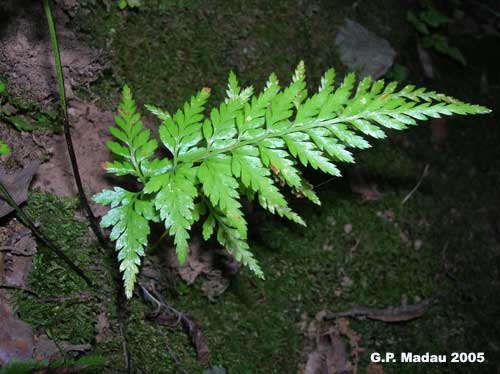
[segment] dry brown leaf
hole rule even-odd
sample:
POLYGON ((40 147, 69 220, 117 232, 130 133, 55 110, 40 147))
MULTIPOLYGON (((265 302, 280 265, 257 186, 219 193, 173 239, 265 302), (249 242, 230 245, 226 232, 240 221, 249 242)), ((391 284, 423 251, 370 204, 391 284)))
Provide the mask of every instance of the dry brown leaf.
POLYGON ((303 315, 299 325, 303 333, 306 338, 304 342, 303 366, 298 368, 305 374, 356 374, 360 355, 362 349, 358 346, 361 338, 356 332, 349 328, 349 322, 345 319, 338 320, 334 325, 324 322, 324 317, 329 313, 326 311, 319 311, 311 322, 307 320, 307 315, 303 315))
POLYGON ((367 368, 366 373, 367 374, 384 374, 384 370, 382 365, 374 363, 370 363, 367 368))
POLYGON ((109 336, 110 330, 110 326, 109 321, 105 312, 101 312, 98 316, 95 328, 97 333, 95 337, 95 340, 98 344, 102 342, 109 336))
POLYGON ((202 292, 207 296, 210 301, 215 301, 215 298, 223 294, 228 287, 230 283, 229 279, 223 276, 221 271, 217 270, 213 270, 208 273, 203 281, 201 288, 202 292))
POLYGON ((233 256, 223 249, 207 250, 203 248, 200 241, 193 239, 190 243, 188 257, 185 263, 181 265, 178 261, 175 251, 170 251, 170 262, 177 271, 180 277, 188 284, 193 284, 199 276, 202 280, 202 284, 201 288, 205 295, 212 301, 223 293, 228 288, 230 281, 228 275, 232 275, 238 272, 242 264, 235 260, 233 256))
POLYGON ((415 304, 403 305, 396 307, 381 309, 371 308, 363 306, 358 306, 344 312, 326 314, 324 318, 326 320, 330 320, 342 317, 365 317, 373 320, 377 320, 390 323, 391 322, 400 322, 412 320, 421 317, 428 309, 440 296, 433 296, 415 304))
POLYGON ((369 182, 359 171, 355 170, 349 174, 350 187, 352 191, 361 195, 362 201, 376 201, 380 199, 380 194, 375 183, 369 182))
POLYGON ((11 219, 6 226, 0 228, 0 284, 16 287, 25 288, 32 264, 32 256, 36 251, 36 243, 32 237, 29 230, 19 223, 16 219, 11 219))
POLYGON ((419 44, 418 43, 417 48, 418 56, 425 75, 428 79, 433 79, 434 77, 434 68, 432 63, 432 59, 428 51, 419 44))
POLYGON ((31 358, 34 350, 35 342, 32 329, 28 324, 16 318, 10 309, 4 301, 0 299, 0 365, 7 363, 14 359, 23 360, 31 358))
POLYGON ((352 365, 349 361, 349 355, 347 352, 346 346, 339 333, 334 327, 327 332, 316 337, 316 348, 313 352, 309 353, 305 370, 305 374, 348 374, 352 373, 352 365))
MULTIPOLYGON (((37 172, 41 162, 37 160, 36 161, 32 161, 26 165, 23 169, 12 174, 7 174, 4 168, 0 166, 0 180, 17 204, 19 205, 27 200, 29 186, 33 177, 37 172)), ((0 194, 0 218, 14 211, 14 209, 7 202, 4 197, 0 194)))

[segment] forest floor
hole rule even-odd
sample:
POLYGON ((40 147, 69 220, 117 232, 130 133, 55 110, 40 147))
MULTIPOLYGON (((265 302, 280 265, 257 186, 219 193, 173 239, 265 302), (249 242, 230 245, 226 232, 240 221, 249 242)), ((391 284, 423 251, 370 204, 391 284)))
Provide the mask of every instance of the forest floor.
MULTIPOLYGON (((244 84, 252 84, 259 91, 272 71, 285 81, 300 59, 305 61, 310 82, 316 85, 325 69, 334 66, 340 79, 348 69, 341 63, 334 42, 336 31, 349 17, 389 41, 398 53, 395 63, 406 68, 407 77, 400 77, 392 70, 388 75, 494 109, 493 115, 449 119, 388 136, 356 155, 357 166, 342 167, 344 178, 331 179, 313 172, 307 172, 323 204, 320 208, 302 199, 293 199, 293 207, 306 220, 308 228, 298 227, 253 207, 250 211, 250 245, 267 276, 263 282, 244 269, 227 275, 218 268, 222 254, 214 259, 205 253, 219 249, 215 242, 203 243, 193 239, 192 251, 215 262, 208 267, 197 258, 179 274, 170 254, 173 248, 168 242, 144 263, 142 281, 152 284, 174 308, 189 315, 198 325, 210 350, 210 360, 200 365, 189 334, 153 317, 155 306, 142 298, 139 291, 125 307, 122 327, 118 322, 113 262, 101 253, 78 206, 62 139, 55 111, 54 88, 28 89, 8 75, 10 110, 29 119, 36 129, 22 134, 0 120, 0 137, 13 144, 13 156, 2 159, 2 166, 11 172, 37 158, 46 161, 40 168, 24 206, 41 228, 90 274, 97 288, 89 288, 41 244, 30 258, 32 269, 20 283, 35 294, 10 290, 6 297, 18 318, 30 325, 37 340, 47 336, 72 354, 91 354, 104 356, 108 373, 126 372, 123 348, 124 337, 134 373, 303 373, 311 352, 324 342, 315 342, 315 320, 326 312, 341 312, 360 305, 374 308, 403 307, 437 296, 437 301, 411 321, 397 323, 353 317, 325 325, 343 335, 347 360, 358 373, 497 373, 500 368, 500 291, 499 286, 500 242, 500 158, 498 116, 500 85, 498 36, 465 32, 459 22, 449 36, 468 59, 466 68, 447 57, 432 54, 435 79, 425 79, 417 53, 415 31, 406 20, 406 9, 396 0, 379 2, 323 1, 250 1, 146 0, 139 9, 123 11, 87 0, 76 9, 63 0, 64 11, 55 12, 68 32, 61 48, 71 51, 67 60, 82 63, 78 71, 69 70, 70 108, 77 153, 82 159, 82 176, 90 194, 116 182, 105 178, 99 164, 108 158, 104 145, 123 83, 130 85, 140 108, 149 103, 174 111, 200 87, 211 87, 213 104, 223 98, 228 71, 235 70, 244 84), (485 352, 486 364, 369 364, 372 352, 404 352, 444 354, 455 352, 485 352)), ((11 215, 0 219, 0 240, 10 240, 21 227, 11 215)), ((38 38, 24 40, 25 46, 46 42, 44 23, 32 24, 38 38)), ((1 28, 4 33, 14 29, 15 11, 1 28)), ((154 126, 154 120, 142 109, 147 126, 154 126)), ((468 22, 481 23, 466 9, 468 22)))

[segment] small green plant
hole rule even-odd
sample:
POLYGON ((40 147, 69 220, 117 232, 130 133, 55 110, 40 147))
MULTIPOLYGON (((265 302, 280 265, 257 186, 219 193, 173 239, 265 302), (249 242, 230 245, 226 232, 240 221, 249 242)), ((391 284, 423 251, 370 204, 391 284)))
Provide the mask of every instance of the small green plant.
POLYGON ((119 9, 123 10, 127 8, 138 8, 142 5, 142 1, 140 0, 118 0, 117 3, 119 9))
MULTIPOLYGON (((21 132, 25 131, 29 132, 41 127, 50 128, 55 132, 59 132, 57 114, 54 112, 41 111, 37 105, 12 96, 8 94, 6 82, 0 79, 0 120, 11 126, 21 132), (5 105, 6 103, 10 104, 9 106, 5 105)), ((10 147, 0 138, 0 155, 10 154, 10 147)))
POLYGON ((413 13, 412 11, 408 11, 407 16, 407 20, 412 24, 419 34, 422 47, 435 50, 437 52, 452 58, 466 67, 466 59, 458 48, 450 45, 448 39, 440 30, 445 25, 451 22, 452 20, 443 14, 431 4, 426 4, 424 8, 417 14, 413 13))
POLYGON ((322 78, 319 90, 309 97, 306 85, 304 64, 300 62, 288 87, 282 89, 275 75, 271 75, 262 93, 255 95, 251 86, 241 90, 235 75, 231 72, 225 101, 205 115, 205 106, 210 93, 208 88, 203 89, 173 115, 152 105, 146 108, 160 119, 159 134, 160 142, 170 153, 170 158, 154 158, 159 142, 150 138, 150 130, 144 128, 129 88, 124 87, 115 126, 109 129, 116 140, 106 143, 116 159, 105 164, 107 172, 120 176, 134 176, 141 185, 140 191, 131 191, 118 187, 94 195, 95 202, 110 206, 111 210, 102 218, 101 226, 112 228, 110 239, 115 241, 127 297, 131 298, 142 255, 148 245, 149 223, 161 221, 174 240, 179 261, 184 263, 188 252, 189 231, 193 224, 203 218, 202 230, 205 241, 214 235, 225 248, 259 277, 265 278, 247 243, 247 225, 241 209, 240 196, 256 197, 261 206, 271 212, 305 226, 301 217, 291 209, 277 185, 288 187, 319 205, 320 201, 300 172, 298 165, 309 166, 334 176, 340 176, 336 162, 355 162, 349 148, 365 149, 371 147, 364 136, 380 139, 386 137, 382 128, 402 130, 430 117, 436 118, 444 115, 489 113, 487 108, 462 102, 442 94, 411 86, 398 90, 395 82, 388 84, 366 78, 355 87, 355 74, 348 74, 339 88, 334 88, 334 69, 328 70, 322 78))
POLYGON ((84 356, 78 359, 72 359, 68 358, 55 360, 50 362, 46 360, 40 361, 35 360, 19 361, 14 361, 9 363, 1 368, 0 369, 0 374, 23 374, 38 373, 42 374, 47 373, 77 373, 93 371, 104 366, 104 360, 101 356, 93 355, 87 355, 89 356, 84 356))
POLYGON ((0 155, 5 155, 10 154, 11 151, 9 145, 5 143, 1 138, 0 140, 0 155))

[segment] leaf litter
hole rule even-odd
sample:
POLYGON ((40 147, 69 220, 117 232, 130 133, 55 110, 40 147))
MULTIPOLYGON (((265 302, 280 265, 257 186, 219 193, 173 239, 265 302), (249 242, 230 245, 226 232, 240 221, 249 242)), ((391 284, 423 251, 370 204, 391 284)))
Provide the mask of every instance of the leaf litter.
MULTIPOLYGON (((17 204, 21 204, 27 200, 29 186, 34 176, 37 172, 40 166, 40 161, 31 161, 22 169, 10 174, 8 174, 4 167, 0 165, 0 180, 12 196, 17 204)), ((5 216, 14 211, 14 208, 10 206, 0 193, 0 218, 5 216)))
MULTIPOLYGON (((26 360, 30 359, 43 360, 52 360, 61 358, 63 353, 88 351, 91 347, 87 344, 77 345, 61 341, 58 345, 45 334, 35 335, 30 325, 17 318, 15 311, 11 307, 11 296, 5 289, 14 289, 27 290, 28 277, 32 266, 32 259, 37 250, 36 243, 29 230, 13 218, 4 226, 0 228, 0 366, 15 360, 26 360)), ((40 302, 52 302, 52 300, 40 300, 40 302)), ((38 297, 33 292, 32 296, 38 297)))
POLYGON ((346 311, 340 312, 328 312, 323 315, 323 320, 334 320, 338 318, 349 317, 364 317, 370 319, 389 323, 409 321, 422 317, 433 304, 441 298, 441 294, 436 294, 417 303, 413 304, 407 304, 403 302, 400 306, 387 308, 383 309, 366 307, 367 306, 356 306, 346 311))
POLYGON ((326 311, 320 311, 312 321, 307 320, 307 316, 303 316, 300 326, 305 338, 302 363, 299 369, 299 373, 304 374, 357 374, 360 356, 364 349, 360 347, 361 336, 349 327, 349 321, 345 319, 339 319, 333 323, 329 322, 325 322, 323 317, 326 311))
POLYGON ((201 282, 201 289, 210 301, 215 301, 216 297, 220 296, 230 286, 230 276, 234 275, 241 269, 241 265, 232 255, 222 248, 208 250, 204 248, 199 240, 193 239, 190 243, 188 256, 186 262, 181 265, 178 260, 175 251, 169 251, 169 260, 171 265, 188 285, 193 285, 198 278, 201 282))

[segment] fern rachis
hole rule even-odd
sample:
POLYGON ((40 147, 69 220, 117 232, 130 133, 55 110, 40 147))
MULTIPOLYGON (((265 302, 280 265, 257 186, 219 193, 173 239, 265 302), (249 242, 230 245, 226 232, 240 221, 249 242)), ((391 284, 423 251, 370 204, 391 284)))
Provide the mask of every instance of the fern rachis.
POLYGON ((194 223, 201 220, 204 240, 213 236, 239 260, 261 278, 263 273, 247 244, 247 225, 241 210, 240 195, 254 196, 265 209, 305 226, 301 217, 290 209, 273 178, 319 205, 319 200, 308 182, 302 177, 297 165, 309 166, 335 176, 341 176, 335 162, 355 162, 349 148, 365 149, 370 146, 365 137, 384 138, 383 128, 402 130, 430 117, 457 114, 477 114, 490 112, 486 107, 464 103, 450 97, 410 85, 398 91, 395 83, 386 84, 366 78, 356 86, 354 74, 348 74, 339 88, 334 88, 334 69, 328 70, 323 77, 318 91, 311 96, 307 94, 304 65, 300 62, 289 86, 282 90, 275 75, 271 75, 263 92, 255 96, 252 86, 241 90, 234 74, 230 74, 226 100, 219 107, 211 109, 207 117, 205 106, 210 93, 208 88, 203 89, 173 115, 157 107, 145 106, 160 119, 159 134, 161 143, 171 154, 170 158, 159 159, 154 157, 158 144, 143 127, 129 88, 124 88, 115 127, 110 130, 116 140, 106 144, 116 159, 106 164, 107 171, 120 176, 127 175, 135 177, 143 187, 140 192, 131 192, 118 187, 98 193, 93 199, 99 203, 111 206, 111 210, 102 218, 101 226, 112 227, 110 239, 115 240, 127 297, 131 297, 142 257, 148 244, 149 222, 162 222, 174 241, 179 260, 183 262, 187 256, 189 231, 194 223))

